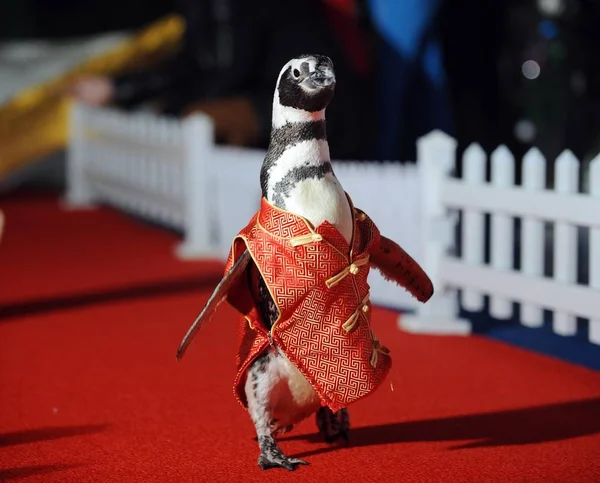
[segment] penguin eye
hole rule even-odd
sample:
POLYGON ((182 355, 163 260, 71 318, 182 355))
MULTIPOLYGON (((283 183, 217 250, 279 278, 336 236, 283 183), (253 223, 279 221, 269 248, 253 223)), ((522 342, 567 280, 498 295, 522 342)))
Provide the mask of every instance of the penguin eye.
POLYGON ((297 78, 300 76, 300 71, 298 69, 294 69, 293 72, 294 77, 297 78))

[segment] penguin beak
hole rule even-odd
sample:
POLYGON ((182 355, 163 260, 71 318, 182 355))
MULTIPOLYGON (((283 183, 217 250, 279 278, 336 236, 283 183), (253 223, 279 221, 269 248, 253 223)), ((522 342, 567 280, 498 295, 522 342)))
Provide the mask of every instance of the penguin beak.
POLYGON ((335 75, 332 68, 328 65, 325 64, 321 64, 316 67, 314 71, 309 74, 308 79, 310 85, 314 88, 318 88, 327 87, 331 85, 335 82, 335 75))

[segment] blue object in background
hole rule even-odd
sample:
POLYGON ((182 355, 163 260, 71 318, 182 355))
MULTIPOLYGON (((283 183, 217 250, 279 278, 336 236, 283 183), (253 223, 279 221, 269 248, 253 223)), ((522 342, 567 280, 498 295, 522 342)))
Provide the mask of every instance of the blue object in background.
POLYGON ((452 135, 450 104, 443 61, 442 49, 435 30, 435 23, 443 0, 367 0, 374 27, 380 36, 379 53, 379 70, 376 76, 377 80, 379 129, 376 150, 380 159, 397 159, 415 156, 415 143, 417 138, 434 129, 440 129, 452 135))
POLYGON ((557 37, 559 32, 558 27, 554 21, 548 20, 544 20, 539 24, 538 29, 539 33, 545 38, 549 40, 553 39, 557 37))

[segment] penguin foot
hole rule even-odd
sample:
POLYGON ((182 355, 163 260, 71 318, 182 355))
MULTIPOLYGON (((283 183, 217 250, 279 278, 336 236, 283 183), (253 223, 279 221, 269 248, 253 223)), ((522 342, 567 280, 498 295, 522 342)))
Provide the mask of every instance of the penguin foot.
POLYGON ((259 439, 259 444, 261 449, 261 453, 258 459, 258 464, 260 468, 264 470, 272 468, 283 468, 291 471, 295 470, 298 465, 308 465, 308 463, 300 459, 287 457, 281 450, 273 438, 268 436, 261 436, 259 439))
POLYGON ((327 443, 334 443, 337 439, 342 439, 347 443, 349 439, 350 424, 348 411, 345 407, 334 414, 328 407, 321 407, 316 414, 316 419, 317 427, 327 443))

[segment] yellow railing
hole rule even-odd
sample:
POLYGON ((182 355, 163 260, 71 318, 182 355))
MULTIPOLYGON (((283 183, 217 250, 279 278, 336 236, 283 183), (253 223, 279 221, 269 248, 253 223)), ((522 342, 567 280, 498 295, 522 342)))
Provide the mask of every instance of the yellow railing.
POLYGON ((172 51, 178 46, 184 30, 184 21, 179 15, 171 15, 152 24, 107 52, 89 59, 60 76, 44 83, 23 89, 10 100, 0 107, 0 180, 19 167, 34 161, 66 146, 68 126, 69 99, 64 95, 65 87, 77 76, 83 74, 99 74, 110 75, 128 70, 133 64, 138 65, 155 60, 172 51))

